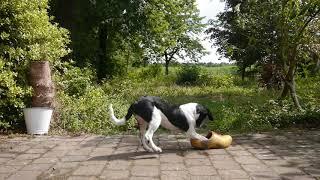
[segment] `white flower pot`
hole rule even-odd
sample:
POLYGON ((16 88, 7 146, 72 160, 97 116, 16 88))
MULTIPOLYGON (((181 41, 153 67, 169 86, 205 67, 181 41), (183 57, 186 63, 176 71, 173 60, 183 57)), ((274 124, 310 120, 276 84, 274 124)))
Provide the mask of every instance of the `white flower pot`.
POLYGON ((24 111, 25 121, 27 129, 27 133, 30 134, 38 134, 40 135, 49 133, 48 132, 48 131, 53 110, 49 108, 41 107, 33 107, 31 108, 25 108, 24 111))

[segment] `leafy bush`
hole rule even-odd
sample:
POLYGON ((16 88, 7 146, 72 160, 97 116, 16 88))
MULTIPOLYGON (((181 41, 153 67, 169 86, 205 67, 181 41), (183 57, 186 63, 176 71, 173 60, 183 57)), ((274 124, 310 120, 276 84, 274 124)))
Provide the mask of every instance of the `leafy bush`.
POLYGON ((0 57, 0 100, 1 98, 0 105, 0 128, 3 129, 19 128, 24 127, 23 115, 22 110, 26 105, 26 98, 30 97, 31 93, 31 89, 23 86, 19 86, 16 81, 17 73, 12 72, 6 65, 0 57))
POLYGON ((124 126, 119 127, 115 126, 113 122, 109 118, 108 106, 112 103, 114 107, 115 111, 117 117, 123 117, 127 111, 128 107, 127 102, 120 99, 116 96, 112 96, 104 92, 101 88, 93 86, 89 86, 83 94, 79 95, 79 97, 71 96, 61 91, 57 93, 57 97, 59 105, 56 109, 56 122, 52 125, 57 129, 63 129, 72 132, 81 132, 103 134, 109 134, 134 128, 135 122, 131 121, 124 126))
POLYGON ((198 79, 197 84, 203 86, 211 86, 217 88, 224 88, 234 86, 234 77, 230 75, 212 75, 207 72, 203 71, 205 72, 201 72, 198 79))
POLYGON ((1 71, 0 88, 1 99, 0 108, 0 126, 9 129, 20 127, 23 125, 23 121, 22 108, 26 107, 30 100, 30 90, 27 85, 27 80, 26 75, 28 71, 28 66, 31 60, 47 60, 51 61, 52 65, 56 67, 60 63, 59 59, 69 53, 67 46, 69 42, 67 30, 59 27, 55 24, 51 23, 52 18, 49 17, 47 12, 48 6, 48 0, 30 0, 26 1, 16 0, 1 0, 0 3, 0 59, 1 64, 0 67, 1 71))
POLYGON ((176 83, 179 85, 196 85, 199 79, 200 74, 200 70, 201 70, 198 66, 190 65, 184 65, 186 66, 182 66, 177 72, 177 78, 176 83))
POLYGON ((68 65, 67 66, 62 73, 62 74, 57 75, 59 74, 54 75, 55 83, 59 89, 63 91, 70 96, 80 96, 84 94, 92 84, 92 82, 95 82, 94 76, 94 72, 91 69, 87 68, 83 68, 75 67, 68 65))
POLYGON ((154 64, 152 65, 151 65, 146 68, 142 69, 142 70, 139 75, 141 79, 142 78, 152 78, 156 77, 161 76, 163 72, 161 64, 154 64))

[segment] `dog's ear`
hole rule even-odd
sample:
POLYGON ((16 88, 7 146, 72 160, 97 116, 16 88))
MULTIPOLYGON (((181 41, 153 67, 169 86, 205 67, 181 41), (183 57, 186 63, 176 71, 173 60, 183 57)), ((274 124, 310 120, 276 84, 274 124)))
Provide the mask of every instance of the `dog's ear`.
POLYGON ((208 108, 205 108, 207 112, 208 119, 211 121, 215 120, 214 119, 214 118, 212 114, 208 108))

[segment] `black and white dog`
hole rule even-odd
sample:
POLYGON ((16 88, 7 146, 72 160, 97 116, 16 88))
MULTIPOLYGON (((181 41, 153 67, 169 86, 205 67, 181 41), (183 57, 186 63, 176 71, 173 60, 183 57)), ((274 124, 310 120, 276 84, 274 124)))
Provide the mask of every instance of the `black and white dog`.
POLYGON ((204 123, 207 116, 212 122, 213 118, 209 110, 205 107, 197 103, 189 103, 178 106, 169 104, 158 97, 150 96, 143 96, 131 105, 128 110, 126 116, 121 119, 116 118, 113 111, 112 104, 109 106, 110 116, 113 121, 118 125, 122 125, 134 114, 136 119, 139 126, 141 140, 143 147, 146 151, 153 152, 162 152, 162 149, 155 145, 152 139, 154 132, 158 129, 160 125, 165 128, 174 131, 184 131, 190 138, 194 138, 202 140, 207 140, 207 138, 195 132, 195 127, 201 127, 204 123))

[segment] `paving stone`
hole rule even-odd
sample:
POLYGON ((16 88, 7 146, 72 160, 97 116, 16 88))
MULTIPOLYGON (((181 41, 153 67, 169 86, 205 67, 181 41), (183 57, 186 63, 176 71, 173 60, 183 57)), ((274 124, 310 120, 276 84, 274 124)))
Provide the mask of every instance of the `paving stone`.
POLYGON ((11 160, 6 163, 3 164, 14 166, 18 165, 19 166, 23 166, 28 164, 32 162, 32 160, 11 160))
POLYGON ((0 164, 4 164, 9 161, 13 159, 11 158, 0 158, 0 164))
POLYGON ((189 159, 198 158, 208 158, 209 154, 207 152, 203 151, 198 151, 194 150, 196 151, 188 151, 184 152, 183 156, 188 159, 191 158, 189 159))
POLYGON ((132 176, 131 175, 130 180, 158 180, 161 178, 153 177, 142 177, 136 176, 132 176))
POLYGON ((73 175, 99 175, 101 174, 102 170, 104 167, 104 165, 87 165, 85 166, 79 166, 73 173, 73 175))
POLYGON ((213 166, 217 169, 224 170, 237 170, 241 169, 241 167, 237 162, 233 161, 212 161, 213 166))
POLYGON ((180 171, 161 171, 161 180, 164 179, 168 179, 166 180, 173 179, 171 180, 178 179, 189 179, 190 175, 189 175, 188 171, 182 171, 178 170, 180 171))
POLYGON ((311 176, 316 177, 320 178, 320 169, 318 168, 310 167, 306 167, 308 168, 305 168, 302 170, 308 174, 313 175, 311 176))
POLYGON ((217 173, 217 172, 213 166, 190 166, 192 167, 188 167, 188 170, 191 175, 196 175, 205 176, 216 175, 217 173))
POLYGON ((23 179, 28 180, 37 179, 37 178, 41 173, 41 171, 18 171, 18 172, 10 176, 7 180, 16 180, 23 179))
POLYGON ((75 168, 76 167, 81 163, 77 162, 59 162, 57 163, 53 166, 53 167, 57 169, 68 168, 75 168))
POLYGON ((66 179, 68 180, 97 180, 100 179, 94 176, 71 176, 66 179))
POLYGON ((14 166, 0 165, 0 173, 12 173, 20 169, 21 169, 22 166, 14 166))
POLYGON ((32 160, 37 158, 41 156, 41 154, 23 154, 19 155, 14 159, 19 160, 32 160))
POLYGON ((159 159, 155 158, 151 159, 138 159, 134 161, 134 164, 137 165, 160 165, 160 163, 159 159))
POLYGON ((277 173, 270 171, 266 171, 268 172, 250 172, 250 175, 251 179, 256 180, 281 180, 281 178, 277 173))
POLYGON ((243 170, 218 170, 218 172, 222 179, 239 179, 244 178, 249 179, 249 177, 247 173, 243 170))
POLYGON ((0 180, 3 180, 7 178, 10 174, 8 173, 2 174, 1 172, 0 176, 0 180))
POLYGON ((208 157, 208 159, 203 159, 204 158, 200 159, 186 159, 185 162, 186 165, 190 166, 203 165, 201 166, 207 165, 211 165, 211 163, 208 157))
POLYGON ((252 154, 247 151, 243 150, 238 150, 240 151, 229 151, 230 154, 234 156, 251 156, 252 154))
POLYGON ((61 161, 64 162, 80 162, 88 160, 88 156, 65 156, 61 158, 61 161))
POLYGON ((44 171, 48 170, 52 165, 53 167, 53 164, 30 164, 21 169, 23 171, 44 171))
POLYGON ((1 148, 0 150, 0 158, 14 158, 18 155, 14 153, 1 152, 1 148))
POLYGON ((300 169, 293 167, 276 166, 275 166, 270 167, 274 170, 272 171, 274 171, 281 175, 289 174, 293 174, 298 175, 296 174, 303 175, 306 173, 303 173, 300 169))
POLYGON ((260 160, 252 156, 235 156, 234 158, 238 163, 243 164, 260 164, 261 162, 260 160))
POLYGON ((133 166, 131 170, 131 174, 134 176, 159 176, 160 172, 159 174, 159 166, 133 166))
POLYGON ((281 178, 284 180, 315 180, 315 178, 311 177, 313 176, 305 175, 283 175, 281 178))
POLYGON ((160 154, 160 162, 163 163, 161 162, 168 163, 183 163, 183 157, 176 154, 160 154))
POLYGON ((92 152, 93 148, 94 147, 88 147, 84 148, 78 149, 70 151, 65 155, 80 155, 78 156, 83 155, 88 155, 92 152))
POLYGON ((217 175, 215 176, 191 176, 190 180, 191 179, 192 180, 221 180, 221 177, 217 175))
POLYGON ((210 155, 209 158, 213 161, 232 161, 233 160, 231 155, 210 155))
POLYGON ((206 150, 204 151, 211 155, 227 155, 227 151, 224 149, 212 149, 208 150, 206 150))
POLYGON ((41 157, 62 157, 69 151, 65 150, 53 150, 53 149, 49 151, 42 155, 44 156, 41 157))
POLYGON ((248 172, 268 172, 272 171, 269 167, 261 163, 262 164, 248 164, 242 165, 243 169, 247 171, 248 172))
POLYGON ((107 169, 118 170, 125 170, 129 169, 129 167, 132 163, 131 161, 123 160, 115 160, 108 162, 107 167, 106 165, 107 169))
POLYGON ((185 165, 182 163, 161 163, 160 167, 161 171, 166 171, 164 170, 173 171, 183 171, 187 169, 185 165))
POLYGON ((311 179, 320 178, 320 162, 320 148, 320 131, 299 131, 291 132, 279 131, 267 133, 240 135, 233 136, 234 141, 230 147, 223 149, 196 150, 191 148, 189 141, 184 135, 168 134, 154 135, 154 141, 165 150, 161 153, 148 153, 140 146, 136 135, 98 136, 87 135, 76 137, 50 136, 42 136, 34 138, 25 138, 1 139, 0 146, 0 179, 8 178, 13 179, 105 179, 169 179, 177 180, 182 179, 255 179, 272 179, 276 180, 295 179, 311 179))
POLYGON ((104 170, 100 176, 101 179, 128 179, 129 177, 129 171, 127 170, 104 170))
POLYGON ((40 154, 44 153, 48 151, 48 149, 36 149, 32 148, 34 149, 30 149, 26 151, 26 153, 39 154, 40 154))
POLYGON ((35 164, 39 164, 37 163, 41 164, 44 163, 45 164, 50 163, 54 163, 58 162, 58 158, 37 158, 39 159, 36 159, 31 163, 35 164))

